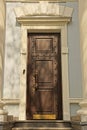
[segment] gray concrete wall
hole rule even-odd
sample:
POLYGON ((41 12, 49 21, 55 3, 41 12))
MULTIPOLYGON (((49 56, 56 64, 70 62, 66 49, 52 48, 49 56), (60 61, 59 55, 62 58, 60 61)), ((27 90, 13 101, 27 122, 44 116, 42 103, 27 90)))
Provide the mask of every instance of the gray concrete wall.
MULTIPOLYGON (((69 86, 70 98, 76 98, 74 99, 81 98, 82 98, 83 94, 82 93, 82 79, 81 64, 81 56, 80 51, 79 30, 79 22, 78 7, 78 2, 68 2, 64 3, 61 3, 61 5, 66 5, 64 6, 72 7, 74 9, 72 17, 72 22, 68 24, 68 38, 67 36, 68 40, 69 56, 69 86)), ((78 103, 74 103, 70 105, 70 110, 71 116, 77 115, 76 114, 77 111, 80 107, 78 103)))
POLYGON ((81 99, 82 95, 82 80, 81 65, 81 57, 80 50, 79 31, 79 19, 78 12, 79 14, 78 9, 78 2, 67 2, 65 3, 60 3, 60 5, 62 5, 70 7, 74 9, 73 11, 72 20, 68 25, 68 38, 67 36, 68 40, 69 56, 69 75, 70 91, 70 97, 73 98, 78 98, 80 97, 81 99))
POLYGON ((67 4, 66 5, 70 7, 74 8, 73 17, 72 16, 72 21, 68 26, 68 39, 69 55, 69 72, 70 88, 70 97, 73 98, 75 97, 76 98, 82 97, 82 80, 81 65, 81 59, 80 48, 79 33, 79 25, 78 10, 78 2, 67 2, 67 4))
MULTIPOLYGON (((69 78, 70 94, 70 98, 81 98, 82 96, 82 79, 81 64, 81 57, 80 48, 79 33, 79 25, 78 10, 78 2, 67 2, 66 5, 70 7, 74 8, 72 19, 72 21, 68 26, 68 39, 69 55, 69 78)), ((70 105, 70 107, 71 116, 77 115, 76 114, 77 110, 80 108, 79 105, 80 104, 74 104, 76 103, 70 105)))

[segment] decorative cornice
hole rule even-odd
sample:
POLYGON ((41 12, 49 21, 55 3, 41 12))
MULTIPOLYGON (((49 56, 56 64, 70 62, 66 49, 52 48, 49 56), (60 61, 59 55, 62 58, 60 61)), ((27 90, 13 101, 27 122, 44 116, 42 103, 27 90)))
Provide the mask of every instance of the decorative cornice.
POLYGON ((19 99, 2 99, 3 103, 4 101, 6 105, 19 105, 20 101, 19 99))
POLYGON ((29 15, 29 16, 33 15, 37 16, 35 15, 39 16, 37 15, 58 15, 59 13, 59 6, 55 4, 49 4, 49 3, 45 1, 46 2, 42 1, 41 2, 36 4, 36 3, 24 5, 23 7, 23 5, 20 7, 16 7, 15 9, 15 13, 17 17, 21 17, 29 15))
POLYGON ((58 4, 53 3, 49 3, 46 1, 41 1, 38 3, 29 4, 25 5, 24 3, 21 7, 18 7, 14 8, 14 9, 16 16, 18 22, 24 25, 40 25, 38 24, 45 25, 59 25, 60 21, 62 25, 63 24, 67 22, 70 22, 72 16, 73 8, 68 7, 66 6, 62 6, 58 4))
POLYGON ((83 98, 69 98, 69 103, 72 104, 80 104, 78 103, 82 102, 83 98))
MULTIPOLYGON (((2 99, 1 101, 5 102, 6 105, 19 105, 20 103, 20 99, 2 99)), ((83 101, 83 98, 69 98, 69 103, 72 104, 78 104, 83 101)), ((84 104, 83 102, 82 106, 84 104)))
POLYGON ((45 1, 44 3, 44 1, 40 1, 40 3, 26 4, 28 5, 23 4, 22 6, 18 7, 17 7, 14 9, 16 16, 18 22, 22 24, 26 24, 24 25, 28 24, 30 25, 34 24, 32 25, 37 24, 42 24, 46 25, 44 24, 49 25, 47 24, 51 25, 49 24, 54 25, 52 24, 57 25, 58 25, 59 22, 63 22, 62 23, 66 22, 70 22, 72 16, 73 8, 72 8, 65 6, 61 6, 58 4, 53 3, 49 3, 45 1))
POLYGON ((59 25, 60 22, 61 24, 61 25, 67 22, 70 22, 71 18, 69 17, 64 17, 50 16, 35 16, 37 17, 33 16, 28 16, 30 17, 21 17, 17 18, 17 20, 20 24, 27 25, 38 25, 36 26, 41 25, 47 25, 45 26, 50 25, 57 25, 55 26, 59 25))
POLYGON ((14 9, 16 16, 16 17, 20 17, 31 16, 41 16, 39 15, 44 16, 50 16, 48 15, 52 16, 67 17, 71 17, 72 16, 73 8, 68 7, 66 6, 62 6, 58 4, 54 3, 49 3, 46 1, 40 1, 40 3, 36 3, 30 4, 24 5, 26 4, 19 6, 21 7, 17 7, 14 9))

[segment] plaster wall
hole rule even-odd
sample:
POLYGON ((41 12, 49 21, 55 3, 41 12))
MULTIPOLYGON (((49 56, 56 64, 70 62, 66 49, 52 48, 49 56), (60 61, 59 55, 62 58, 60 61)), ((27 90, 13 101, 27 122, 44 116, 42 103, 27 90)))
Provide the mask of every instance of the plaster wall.
MULTIPOLYGON (((66 5, 70 7, 74 8, 74 10, 72 18, 72 22, 70 24, 69 22, 68 29, 68 39, 69 55, 69 82, 70 86, 69 84, 70 88, 70 98, 79 98, 83 97, 82 81, 81 60, 81 56, 80 43, 79 28, 79 11, 78 2, 67 2, 66 5)), ((74 103, 70 105, 70 112, 71 116, 73 116, 77 114, 77 110, 81 109, 80 108, 79 104, 74 103)))
MULTIPOLYGON (((72 18, 72 23, 71 21, 68 25, 68 40, 69 56, 69 85, 70 91, 69 89, 70 93, 70 99, 75 98, 73 99, 78 99, 83 97, 82 81, 82 76, 81 61, 81 54, 80 43, 79 28, 79 11, 78 2, 67 2, 65 3, 61 3, 61 5, 65 5, 73 8, 74 10, 72 18)), ((70 108, 71 112, 70 112, 72 116, 76 115, 77 110, 80 108, 79 104, 77 103, 73 103, 75 102, 71 103, 70 108)))
POLYGON ((78 98, 82 97, 82 78, 81 63, 80 43, 79 24, 79 11, 78 2, 67 2, 65 3, 61 3, 61 5, 68 6, 68 7, 72 7, 74 9, 72 17, 72 23, 71 21, 68 25, 68 39, 69 55, 69 74, 70 90, 70 98, 78 98))
POLYGON ((79 27, 79 19, 78 12, 79 14, 78 9, 78 2, 67 2, 67 4, 66 5, 70 7, 74 8, 74 10, 72 18, 72 22, 70 24, 69 22, 68 29, 68 39, 69 55, 69 72, 70 88, 70 97, 73 98, 77 98, 82 97, 82 79, 81 64, 81 57, 80 46, 79 27))
POLYGON ((84 2, 80 0, 79 1, 79 14, 80 28, 80 39, 81 51, 82 65, 82 70, 83 84, 83 95, 84 99, 87 99, 87 72, 86 74, 87 66, 87 28, 86 30, 87 26, 87 22, 86 24, 87 18, 87 1, 85 0, 84 1, 84 2))
MULTIPOLYGON (((21 26, 17 25, 16 20, 15 13, 14 15, 14 11, 13 8, 21 4, 19 3, 7 3, 6 6, 6 30, 5 47, 5 61, 4 76, 4 80, 3 95, 3 99, 19 99, 19 92, 20 94, 19 90, 20 90, 19 88, 20 84, 19 82, 20 78, 19 80, 20 70, 20 52, 21 34, 20 27, 21 26)), ((19 104, 14 104, 16 105, 11 104, 7 104, 5 108, 6 108, 6 109, 9 113, 9 115, 13 115, 17 117, 19 116, 19 104)))
POLYGON ((4 77, 4 85, 3 94, 3 98, 8 99, 14 99, 19 98, 19 81, 20 65, 20 44, 21 34, 20 27, 16 22, 16 18, 14 12, 14 7, 19 5, 19 3, 15 4, 17 3, 7 3, 6 6, 6 31, 5 46, 5 62, 4 77))

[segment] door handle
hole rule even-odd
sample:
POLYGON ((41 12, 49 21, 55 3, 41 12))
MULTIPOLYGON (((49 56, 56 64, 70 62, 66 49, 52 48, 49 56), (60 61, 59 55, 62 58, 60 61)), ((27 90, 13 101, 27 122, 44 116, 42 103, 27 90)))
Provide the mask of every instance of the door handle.
POLYGON ((34 89, 35 87, 35 91, 37 91, 38 87, 38 84, 36 82, 34 89))
POLYGON ((33 95, 34 95, 38 88, 38 73, 37 70, 33 76, 33 84, 32 89, 33 95))
POLYGON ((35 83, 32 88, 32 91, 33 95, 34 95, 38 88, 38 84, 36 83, 35 83))
POLYGON ((34 84, 37 83, 38 83, 38 72, 37 71, 33 74, 32 78, 33 76, 32 80, 33 79, 34 84))
POLYGON ((35 74, 35 83, 39 82, 38 81, 38 71, 36 71, 35 74))

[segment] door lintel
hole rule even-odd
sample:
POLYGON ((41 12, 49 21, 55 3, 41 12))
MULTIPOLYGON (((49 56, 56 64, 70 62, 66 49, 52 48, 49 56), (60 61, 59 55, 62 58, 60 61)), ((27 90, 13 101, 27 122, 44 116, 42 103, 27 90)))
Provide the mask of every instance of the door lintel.
POLYGON ((19 23, 25 26, 30 25, 35 25, 39 26, 39 24, 42 25, 47 25, 45 26, 50 25, 52 26, 53 25, 57 25, 61 24, 62 25, 67 23, 71 21, 71 17, 65 17, 51 16, 29 16, 27 17, 18 17, 17 19, 18 23, 19 23))

